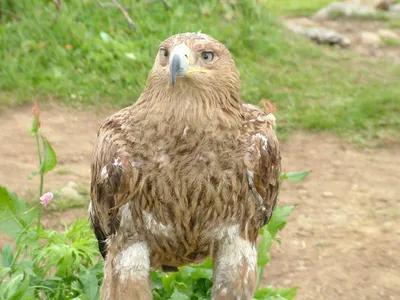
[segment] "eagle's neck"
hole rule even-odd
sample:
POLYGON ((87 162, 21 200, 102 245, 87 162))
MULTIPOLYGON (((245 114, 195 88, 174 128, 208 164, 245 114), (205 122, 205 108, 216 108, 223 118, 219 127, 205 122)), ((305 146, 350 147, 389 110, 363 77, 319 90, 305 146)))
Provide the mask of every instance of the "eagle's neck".
POLYGON ((146 111, 149 117, 157 118, 158 122, 168 122, 169 126, 176 122, 178 124, 189 122, 198 126, 208 126, 212 124, 216 126, 222 126, 226 128, 234 128, 240 126, 241 114, 241 109, 240 91, 238 87, 216 89, 210 88, 202 88, 195 86, 191 86, 183 82, 178 82, 175 87, 168 87, 164 89, 159 89, 150 87, 146 87, 137 103, 138 109, 146 111))

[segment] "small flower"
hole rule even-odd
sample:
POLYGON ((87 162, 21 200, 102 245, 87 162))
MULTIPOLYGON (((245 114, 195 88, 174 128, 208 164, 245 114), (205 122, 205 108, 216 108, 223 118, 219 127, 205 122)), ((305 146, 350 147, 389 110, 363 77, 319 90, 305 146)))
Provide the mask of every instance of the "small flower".
POLYGON ((35 101, 35 105, 33 106, 31 110, 33 115, 36 117, 39 117, 40 113, 40 106, 39 102, 35 101))
POLYGON ((49 192, 48 192, 44 194, 40 197, 40 203, 45 206, 47 206, 48 203, 52 200, 54 196, 53 193, 49 192))

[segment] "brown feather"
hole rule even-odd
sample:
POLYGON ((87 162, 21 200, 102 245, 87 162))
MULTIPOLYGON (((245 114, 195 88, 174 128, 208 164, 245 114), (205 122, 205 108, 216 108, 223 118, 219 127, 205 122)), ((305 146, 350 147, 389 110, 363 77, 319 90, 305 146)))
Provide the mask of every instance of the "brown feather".
POLYGON ((169 38, 161 46, 170 49, 184 41, 195 53, 211 49, 218 58, 211 67, 205 66, 206 72, 195 74, 179 79, 173 88, 169 82, 169 70, 158 55, 148 78, 147 85, 138 101, 108 118, 99 130, 93 153, 91 188, 91 220, 103 254, 112 250, 114 256, 135 241, 145 241, 150 249, 150 263, 152 268, 159 269, 164 265, 172 267, 200 261, 213 253, 214 245, 223 228, 237 226, 240 237, 254 244, 260 227, 269 220, 278 198, 280 167, 279 145, 273 129, 274 119, 271 114, 266 115, 260 108, 241 102, 239 77, 232 58, 225 46, 203 34, 183 34, 169 38))

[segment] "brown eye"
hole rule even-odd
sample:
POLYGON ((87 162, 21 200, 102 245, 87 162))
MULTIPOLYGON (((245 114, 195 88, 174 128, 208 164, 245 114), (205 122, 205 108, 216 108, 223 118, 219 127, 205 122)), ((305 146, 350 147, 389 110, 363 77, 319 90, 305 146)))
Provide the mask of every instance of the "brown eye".
POLYGON ((207 62, 211 62, 214 58, 214 56, 213 52, 207 51, 203 52, 202 52, 201 56, 203 60, 207 62))
POLYGON ((167 49, 163 48, 160 49, 160 54, 161 56, 166 58, 167 56, 168 58, 169 53, 167 49))

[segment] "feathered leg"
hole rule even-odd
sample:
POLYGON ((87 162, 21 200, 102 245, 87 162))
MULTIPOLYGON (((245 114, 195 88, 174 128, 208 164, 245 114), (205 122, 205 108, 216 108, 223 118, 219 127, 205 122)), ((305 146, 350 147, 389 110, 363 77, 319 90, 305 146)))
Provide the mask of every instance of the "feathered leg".
POLYGON ((213 256, 214 266, 214 272, 212 295, 212 300, 243 300, 252 299, 255 291, 257 278, 257 253, 255 244, 242 238, 238 235, 231 236, 217 242, 215 247, 213 256))
POLYGON ((149 251, 146 242, 137 242, 121 250, 111 244, 108 248, 108 252, 104 269, 104 277, 101 289, 101 300, 126 300, 130 299, 145 300, 151 300, 152 298, 150 279, 150 262, 149 251))

